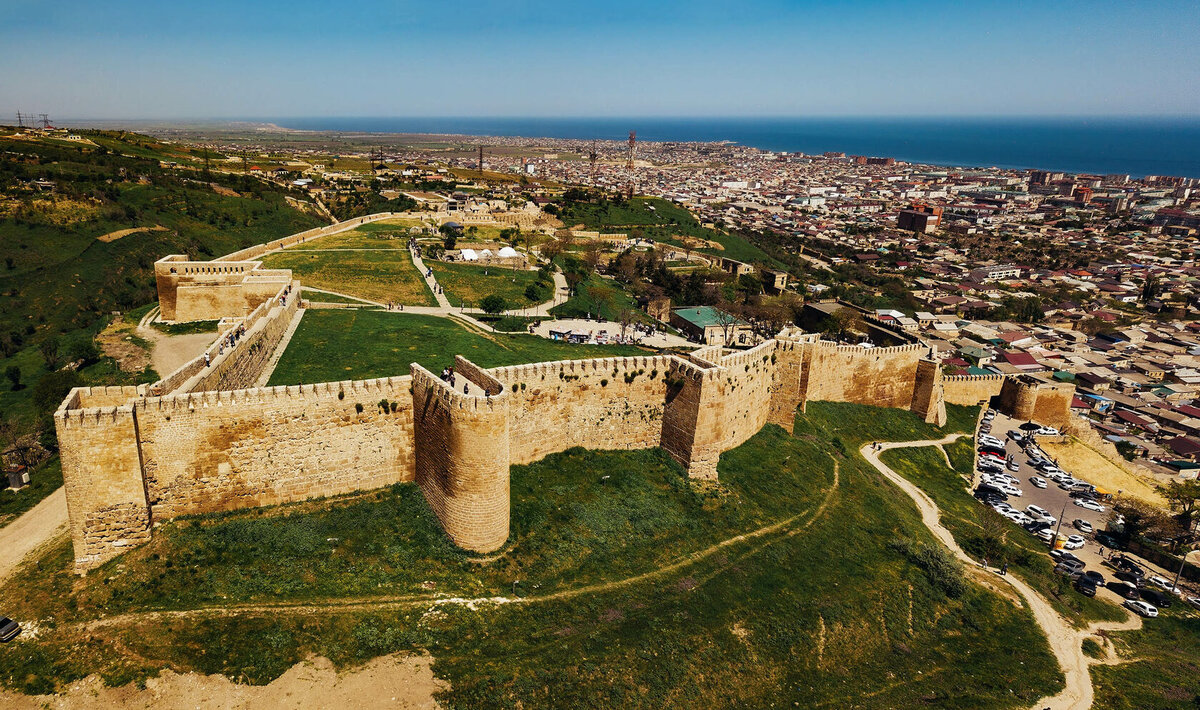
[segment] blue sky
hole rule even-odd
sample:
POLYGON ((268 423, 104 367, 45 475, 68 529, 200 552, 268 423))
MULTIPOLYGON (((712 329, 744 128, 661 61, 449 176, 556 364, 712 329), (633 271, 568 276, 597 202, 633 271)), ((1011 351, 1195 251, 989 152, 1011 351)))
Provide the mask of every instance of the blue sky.
POLYGON ((20 110, 77 118, 164 118, 342 116, 583 116, 1200 115, 1200 13, 1193 2, 1020 2, 706 2, 544 2, 531 0, 439 2, 227 2, 23 2, 0 0, 0 116, 20 110))

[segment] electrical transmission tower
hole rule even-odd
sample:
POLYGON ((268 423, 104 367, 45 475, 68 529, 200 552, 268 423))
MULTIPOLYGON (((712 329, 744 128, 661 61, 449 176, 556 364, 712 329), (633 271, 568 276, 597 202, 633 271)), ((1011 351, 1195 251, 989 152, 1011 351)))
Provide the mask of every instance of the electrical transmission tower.
POLYGON ((591 150, 588 155, 588 157, 590 164, 590 181, 594 187, 596 182, 595 177, 595 170, 598 157, 597 146, 597 142, 593 139, 591 150))
POLYGON ((628 149, 627 168, 630 169, 634 168, 634 163, 636 152, 636 131, 631 130, 629 134, 628 143, 628 149))
POLYGON ((16 116, 17 114, 17 120, 18 128, 23 128, 25 127, 23 114, 18 110, 16 116))
POLYGON ((39 116, 39 121, 41 124, 43 129, 47 129, 52 127, 48 118, 48 114, 42 112, 39 116))

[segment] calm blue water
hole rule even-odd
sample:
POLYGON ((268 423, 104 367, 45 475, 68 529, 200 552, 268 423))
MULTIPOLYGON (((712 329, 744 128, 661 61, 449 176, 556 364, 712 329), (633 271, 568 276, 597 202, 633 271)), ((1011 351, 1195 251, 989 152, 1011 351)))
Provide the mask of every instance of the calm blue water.
POLYGON ((1073 172, 1200 177, 1200 119, 1032 119, 1010 118, 985 119, 871 118, 807 119, 533 118, 360 118, 304 118, 268 119, 277 124, 295 129, 390 133, 446 133, 476 135, 625 140, 629 130, 637 130, 639 139, 654 141, 731 141, 768 150, 813 153, 840 151, 939 165, 1052 169, 1073 172))

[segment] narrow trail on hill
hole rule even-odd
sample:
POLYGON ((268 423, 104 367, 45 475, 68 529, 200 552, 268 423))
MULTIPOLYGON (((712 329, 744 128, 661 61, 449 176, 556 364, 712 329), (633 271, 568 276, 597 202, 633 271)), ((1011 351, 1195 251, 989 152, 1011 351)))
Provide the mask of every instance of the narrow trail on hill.
MULTIPOLYGON (((1142 624, 1140 617, 1130 614, 1124 622, 1095 622, 1083 630, 1075 628, 1053 609, 1044 598, 1017 576, 1009 574, 996 577, 1008 583, 1022 596, 1048 639, 1051 648, 1065 676, 1065 688, 1056 695, 1039 700, 1033 707, 1037 710, 1048 708, 1055 710, 1084 710, 1093 704, 1094 694, 1089 671, 1090 664, 1105 662, 1100 659, 1091 659, 1082 652, 1082 641, 1100 631, 1130 630, 1140 628, 1142 624)), ((926 527, 963 562, 976 566, 980 564, 961 549, 948 529, 940 523, 940 510, 934 501, 920 488, 895 472, 880 460, 880 454, 889 449, 934 446, 941 448, 945 444, 951 443, 967 434, 955 434, 939 440, 882 443, 879 451, 873 451, 870 443, 860 449, 860 454, 885 477, 906 493, 916 504, 926 527)))
POLYGON ((757 529, 722 540, 710 546, 683 556, 673 562, 646 572, 620 579, 596 583, 535 596, 515 597, 496 596, 467 598, 414 595, 356 598, 318 602, 286 602, 204 607, 194 609, 135 612, 117 615, 80 623, 75 626, 91 631, 131 624, 170 619, 183 619, 269 613, 313 614, 334 611, 373 611, 449 605, 464 606, 473 609, 481 605, 527 604, 568 599, 585 595, 601 593, 666 576, 709 558, 725 549, 737 544, 781 533, 764 541, 732 559, 728 560, 696 582, 697 587, 745 559, 780 541, 791 538, 807 529, 825 514, 840 486, 840 465, 833 456, 833 479, 821 502, 816 508, 757 529))

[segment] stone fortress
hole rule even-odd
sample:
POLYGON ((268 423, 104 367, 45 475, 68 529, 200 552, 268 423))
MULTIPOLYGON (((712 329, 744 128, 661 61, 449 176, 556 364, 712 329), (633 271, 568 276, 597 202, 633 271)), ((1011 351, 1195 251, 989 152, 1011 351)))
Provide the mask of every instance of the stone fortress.
POLYGON ((155 264, 162 318, 176 322, 218 318, 221 333, 237 328, 243 334, 231 348, 217 345, 153 385, 73 389, 55 414, 77 571, 84 572, 151 538, 154 523, 179 516, 285 503, 416 481, 450 539, 466 550, 488 553, 504 546, 509 536, 509 468, 576 446, 607 450, 661 447, 696 479, 716 479, 719 454, 743 443, 770 422, 791 431, 795 411, 810 401, 839 401, 909 409, 931 423, 945 424, 945 403, 974 405, 998 396, 999 407, 1015 416, 1061 427, 1067 425, 1074 386, 1023 377, 947 377, 921 342, 883 348, 840 345, 792 328, 745 352, 709 347, 688 353, 551 362, 485 369, 455 356, 455 372, 475 385, 482 394, 463 394, 416 363, 402 376, 295 386, 255 387, 299 305, 299 285, 286 270, 264 270, 255 258, 276 249, 390 216, 385 213, 312 230, 203 263, 169 255, 155 264))

